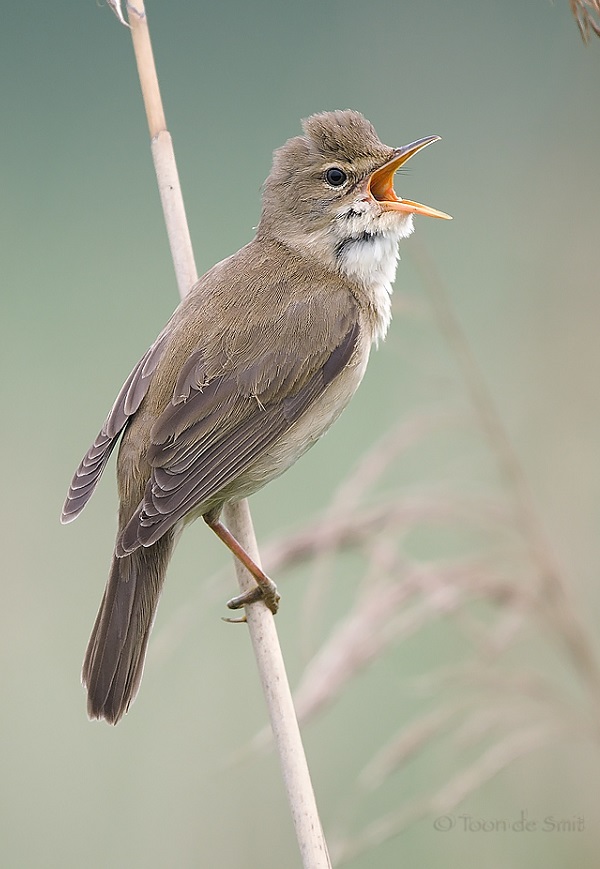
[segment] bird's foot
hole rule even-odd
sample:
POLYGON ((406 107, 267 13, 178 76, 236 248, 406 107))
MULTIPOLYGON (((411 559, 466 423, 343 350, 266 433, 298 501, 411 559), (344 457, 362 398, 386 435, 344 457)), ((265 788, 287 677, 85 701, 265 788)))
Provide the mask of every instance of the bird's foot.
MULTIPOLYGON (((276 585, 270 578, 263 574, 257 584, 245 592, 229 600, 227 603, 228 608, 233 609, 239 609, 249 604, 262 600, 268 608, 273 614, 277 613, 279 607, 280 597, 276 585)), ((240 621, 236 619, 227 621, 240 621)))
MULTIPOLYGON (((231 609, 238 609, 261 600, 274 615, 278 612, 280 597, 275 584, 253 560, 246 551, 226 527, 222 523, 219 518, 210 512, 203 516, 205 521, 236 557, 246 568, 255 580, 257 584, 245 592, 228 601, 227 606, 231 609)), ((235 622, 245 621, 245 617, 238 619, 226 619, 230 621, 235 622)))

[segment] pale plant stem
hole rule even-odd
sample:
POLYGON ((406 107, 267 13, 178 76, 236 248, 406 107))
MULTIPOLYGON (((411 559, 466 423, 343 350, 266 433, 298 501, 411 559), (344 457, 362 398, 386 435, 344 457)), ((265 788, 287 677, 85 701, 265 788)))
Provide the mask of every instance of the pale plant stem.
MULTIPOLYGON (((314 795, 273 615, 260 601, 246 608, 247 622, 265 696, 290 808, 304 869, 330 869, 331 865, 314 795)), ((154 164, 180 296, 184 297, 198 278, 171 139, 166 126, 143 0, 136 0, 135 5, 128 4, 127 10, 144 103, 148 121, 154 164)), ((225 506, 225 516, 229 529, 257 564, 261 563, 247 500, 225 506)), ((242 592, 254 585, 254 579, 238 560, 234 559, 237 578, 242 592)), ((264 835, 268 838, 268 824, 264 835)))
MULTIPOLYGON (((314 869, 331 866, 324 836, 322 830, 293 702, 273 616, 264 605, 247 607, 247 620, 264 693, 267 702, 275 744, 281 763, 284 782, 304 867, 314 869)), ((245 547, 254 561, 260 565, 260 557, 253 529, 247 500, 242 500, 227 512, 228 525, 235 538, 240 539, 242 532, 246 532, 245 547)), ((236 560, 235 567, 240 588, 243 592, 254 585, 254 580, 242 564, 236 560)))
POLYGON ((128 5, 128 11, 133 45, 150 135, 152 154, 174 268, 180 296, 182 300, 198 278, 176 163, 171 136, 167 129, 144 5, 142 0, 134 5, 128 5))

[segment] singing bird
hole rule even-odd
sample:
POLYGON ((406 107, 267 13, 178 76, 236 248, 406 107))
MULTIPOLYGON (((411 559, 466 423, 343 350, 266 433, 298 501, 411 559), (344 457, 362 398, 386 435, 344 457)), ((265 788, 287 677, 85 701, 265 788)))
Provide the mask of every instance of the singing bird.
POLYGON ((118 532, 108 581, 85 656, 82 679, 88 690, 88 715, 116 724, 127 710, 139 688, 148 640, 169 559, 183 526, 201 516, 252 573, 258 583, 253 590, 228 602, 235 609, 261 599, 276 613, 279 597, 274 583, 254 563, 219 520, 224 503, 249 496, 286 470, 328 430, 361 383, 372 344, 385 336, 391 319, 391 294, 398 258, 398 243, 413 231, 413 214, 448 219, 445 213, 395 195, 392 176, 409 158, 440 137, 431 135, 396 149, 383 145, 371 124, 356 110, 317 113, 303 122, 303 135, 290 139, 274 153, 272 169, 264 185, 261 216, 255 238, 235 254, 214 266, 197 282, 125 382, 101 430, 74 475, 62 513, 63 523, 75 519, 88 501, 119 438, 117 477, 120 502, 118 532))

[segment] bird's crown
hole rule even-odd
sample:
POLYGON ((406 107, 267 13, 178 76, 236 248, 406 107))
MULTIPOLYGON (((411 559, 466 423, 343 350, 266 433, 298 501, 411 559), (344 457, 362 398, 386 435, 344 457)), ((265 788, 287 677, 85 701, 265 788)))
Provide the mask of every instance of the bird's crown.
POLYGON ((307 169, 317 170, 326 163, 338 161, 355 164, 356 171, 365 171, 384 162, 391 156, 393 150, 381 142, 372 124, 360 113, 354 110, 337 110, 328 112, 317 113, 304 120, 302 124, 304 135, 292 138, 275 151, 272 172, 268 179, 280 183, 306 173, 307 169))

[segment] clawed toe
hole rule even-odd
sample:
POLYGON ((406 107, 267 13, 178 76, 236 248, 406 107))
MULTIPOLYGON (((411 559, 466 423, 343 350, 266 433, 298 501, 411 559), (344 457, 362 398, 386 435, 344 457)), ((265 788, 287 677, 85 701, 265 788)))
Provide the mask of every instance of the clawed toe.
POLYGON ((231 599, 227 603, 227 607, 231 609, 239 609, 247 605, 263 600, 265 604, 272 613, 276 614, 279 608, 280 596, 278 592, 277 587, 273 581, 269 579, 267 583, 263 581, 261 585, 257 584, 246 592, 231 599))

